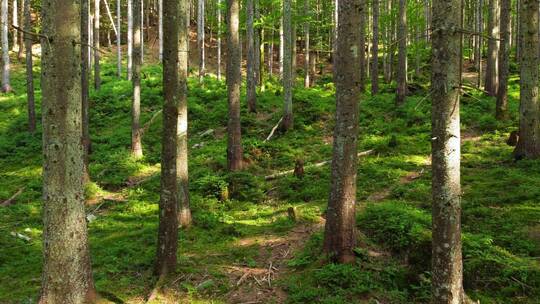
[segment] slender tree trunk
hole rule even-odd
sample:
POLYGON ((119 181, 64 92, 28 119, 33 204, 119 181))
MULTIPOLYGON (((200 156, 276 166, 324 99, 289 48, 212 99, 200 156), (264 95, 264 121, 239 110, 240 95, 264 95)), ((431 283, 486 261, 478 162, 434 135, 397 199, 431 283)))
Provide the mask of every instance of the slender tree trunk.
MULTIPOLYGON (((260 77, 261 72, 260 68, 261 64, 261 53, 260 49, 261 41, 261 32, 260 28, 254 28, 253 39, 254 37, 254 73, 256 86, 261 84, 260 77)), ((259 0, 254 0, 254 15, 255 21, 257 23, 260 18, 259 4, 259 0)))
POLYGON ((496 118, 499 120, 503 120, 507 118, 507 108, 508 98, 507 94, 508 90, 509 61, 510 51, 510 34, 511 12, 512 7, 511 0, 501 0, 501 16, 500 20, 501 28, 501 39, 498 64, 499 76, 496 109, 496 118))
POLYGON ((284 54, 283 59, 283 78, 284 100, 283 129, 288 130, 293 127, 292 91, 292 32, 291 9, 291 0, 284 0, 283 29, 284 54))
POLYGON ((9 51, 8 28, 8 0, 1 0, 1 16, 0 14, 2 31, 1 35, 2 49, 2 92, 6 93, 12 91, 12 88, 10 84, 10 64, 9 51))
MULTIPOLYGON (((305 40, 304 63, 304 70, 305 74, 304 79, 304 87, 308 89, 311 85, 310 68, 309 66, 310 62, 310 20, 309 20, 305 22, 304 27, 305 40)), ((310 17, 310 9, 309 0, 305 0, 304 5, 304 12, 308 15, 306 16, 310 17)))
MULTIPOLYGON (((32 45, 33 37, 28 34, 24 34, 24 40, 26 52, 26 79, 27 87, 26 85, 27 96, 28 110, 29 128, 29 132, 33 133, 36 129, 35 99, 34 94, 33 66, 32 49, 32 45)), ((24 27, 26 32, 29 33, 31 32, 31 21, 30 0, 25 0, 23 5, 24 7, 24 27)))
POLYGON ((155 270, 157 275, 164 277, 174 272, 176 268, 178 240, 178 199, 177 162, 178 109, 180 96, 179 79, 179 22, 178 1, 165 1, 164 20, 164 29, 163 78, 163 90, 164 94, 162 148, 161 161, 161 185, 159 209, 159 223, 156 266, 155 270))
POLYGON ((406 99, 407 91, 407 5, 406 0, 399 0, 398 32, 397 36, 398 42, 398 57, 397 78, 397 92, 396 105, 400 106, 404 104, 406 99))
POLYGON ((116 17, 117 25, 117 34, 116 38, 117 48, 117 74, 119 78, 122 77, 122 57, 121 40, 122 42, 121 33, 121 25, 122 21, 121 12, 121 0, 117 0, 116 4, 117 6, 117 19, 116 17))
POLYGON ((161 62, 163 61, 164 43, 164 39, 163 32, 164 34, 163 23, 163 0, 158 0, 158 29, 159 49, 159 61, 161 62))
MULTIPOLYGON (((11 24, 16 26, 18 27, 19 26, 18 19, 18 2, 17 0, 13 0, 12 3, 12 13, 11 24)), ((16 28, 12 28, 12 43, 13 41, 12 47, 12 51, 14 51, 14 52, 19 48, 18 31, 16 28)))
MULTIPOLYGON (((19 41, 17 51, 18 49, 18 54, 17 56, 19 61, 23 61, 22 60, 24 56, 24 51, 25 43, 23 40, 23 32, 19 30, 16 30, 16 33, 18 41, 19 41)), ((13 24, 17 26, 21 26, 18 23, 19 21, 24 24, 24 18, 23 13, 25 2, 25 0, 21 0, 20 4, 18 9, 14 7, 14 13, 17 17, 17 25, 13 19, 13 24)))
POLYGON ((538 69, 539 59, 539 34, 538 30, 539 22, 539 3, 535 0, 521 0, 520 19, 520 38, 521 42, 520 61, 520 117, 519 140, 513 155, 518 159, 526 158, 529 159, 535 159, 540 158, 540 104, 538 98, 538 89, 539 73, 538 69))
POLYGON ((227 78, 229 113, 228 126, 228 144, 227 149, 228 171, 234 171, 241 170, 243 165, 243 152, 241 140, 240 108, 241 62, 239 24, 240 5, 239 0, 227 0, 228 37, 227 42, 227 78))
MULTIPOLYGON (((482 67, 483 53, 483 35, 476 35, 477 44, 476 64, 476 68, 478 72, 477 83, 477 87, 479 88, 481 87, 482 75, 483 65, 482 67)), ((477 10, 477 31, 482 34, 484 30, 483 23, 483 0, 479 0, 477 10)))
POLYGON ((460 91, 461 33, 455 29, 460 28, 461 20, 461 0, 433 0, 432 60, 432 151, 433 159, 432 190, 433 198, 432 215, 433 219, 432 262, 432 303, 460 304, 465 302, 462 282, 461 223, 460 148, 460 91))
POLYGON ((247 82, 246 91, 247 99, 248 111, 253 113, 256 112, 256 93, 255 64, 256 66, 255 57, 254 32, 254 4, 253 0, 247 0, 246 8, 247 10, 246 14, 247 22, 246 34, 247 54, 247 82))
POLYGON ((217 21, 218 25, 217 42, 217 77, 218 81, 221 81, 221 77, 222 53, 222 44, 221 40, 222 34, 222 27, 221 0, 218 0, 217 21))
POLYGON ((197 38, 199 53, 199 83, 202 83, 203 79, 205 75, 205 7, 205 0, 198 0, 198 5, 197 34, 197 38))
POLYGON ((189 184, 188 165, 188 115, 187 94, 188 60, 189 26, 190 22, 189 17, 189 2, 186 0, 181 0, 179 7, 179 64, 179 89, 178 118, 176 168, 177 168, 178 198, 179 203, 178 210, 178 222, 181 227, 190 227, 192 220, 190 206, 189 184))
POLYGON ((96 90, 99 90, 101 85, 100 68, 100 6, 101 0, 94 0, 94 32, 93 36, 94 58, 94 86, 96 90))
POLYGON ((268 65, 269 75, 271 79, 273 75, 274 57, 274 42, 275 34, 274 30, 272 30, 271 43, 270 41, 269 48, 269 56, 268 65))
POLYGON ((360 75, 361 80, 360 83, 360 90, 364 93, 365 87, 366 76, 367 72, 365 67, 366 57, 366 25, 368 16, 367 13, 368 7, 367 0, 359 0, 362 7, 362 12, 360 24, 360 40, 359 44, 360 48, 359 47, 360 75))
POLYGON ((260 28, 260 41, 261 41, 259 45, 259 58, 259 80, 260 88, 261 92, 264 92, 266 87, 265 84, 264 80, 265 66, 265 55, 266 57, 265 50, 265 33, 264 28, 260 28))
POLYGON ((82 127, 81 116, 81 46, 72 42, 81 40, 80 25, 80 2, 69 0, 44 0, 42 14, 43 36, 55 38, 42 41, 42 102, 43 122, 43 191, 44 195, 43 218, 43 266, 40 304, 71 303, 91 303, 96 299, 91 269, 84 205, 83 168, 83 148, 81 142, 82 127))
POLYGON ((81 110, 82 130, 83 158, 84 178, 84 182, 90 181, 89 166, 89 158, 91 143, 89 133, 89 58, 90 54, 88 50, 90 45, 89 36, 89 16, 88 12, 90 8, 89 0, 81 0, 81 79, 81 101, 82 106, 81 110))
POLYGON ((133 17, 133 34, 132 38, 133 44, 132 56, 133 64, 132 81, 133 89, 132 112, 132 131, 131 129, 132 136, 131 153, 133 157, 138 158, 143 156, 140 122, 141 85, 141 66, 142 60, 141 37, 141 0, 135 0, 132 5, 133 11, 132 13, 133 17))
POLYGON ((355 213, 356 195, 357 162, 358 120, 358 104, 360 96, 360 85, 361 78, 359 60, 361 16, 365 7, 358 0, 340 0, 338 8, 339 18, 337 32, 335 64, 336 94, 336 125, 334 131, 334 142, 331 175, 331 190, 328 204, 324 243, 324 251, 332 260, 342 263, 354 263, 355 255, 353 251, 356 245, 355 213))
POLYGON ((132 80, 133 70, 133 0, 127 0, 127 76, 128 80, 132 80))
POLYGON ((372 29, 373 33, 372 42, 372 50, 371 48, 372 53, 371 72, 371 91, 372 95, 376 95, 379 91, 378 76, 378 65, 379 65, 378 61, 379 29, 379 0, 372 0, 372 12, 373 19, 372 24, 373 28, 372 29))
POLYGON ((145 43, 144 36, 144 0, 139 0, 140 2, 140 38, 141 58, 141 66, 144 62, 144 53, 145 55, 144 48, 144 41, 145 43))
POLYGON ((296 81, 297 60, 297 37, 296 26, 295 22, 291 21, 291 29, 292 27, 291 34, 291 78, 293 87, 296 81))
MULTIPOLYGON (((285 46, 284 25, 283 14, 285 14, 285 13, 282 7, 282 15, 280 21, 279 35, 280 41, 279 48, 280 46, 279 53, 279 77, 283 79, 284 64, 284 60, 285 52, 284 48, 285 46)), ((288 0, 284 0, 282 1, 286 1, 288 0)))
POLYGON ((498 87, 498 64, 497 64, 499 49, 499 40, 498 42, 500 28, 499 25, 499 11, 500 13, 499 4, 499 0, 490 0, 489 3, 488 30, 488 53, 485 80, 485 90, 492 96, 496 96, 498 87))

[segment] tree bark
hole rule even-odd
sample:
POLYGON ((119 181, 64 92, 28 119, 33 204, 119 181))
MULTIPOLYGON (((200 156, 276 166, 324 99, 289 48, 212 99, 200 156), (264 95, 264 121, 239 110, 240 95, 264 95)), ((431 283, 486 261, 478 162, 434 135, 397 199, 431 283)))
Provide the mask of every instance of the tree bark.
POLYGON ((162 148, 161 161, 161 185, 159 209, 159 222, 156 266, 155 271, 158 276, 164 277, 174 272, 176 268, 178 240, 178 194, 177 171, 177 154, 178 114, 180 94, 179 81, 179 22, 178 1, 165 1, 164 18, 164 29, 163 78, 163 90, 164 94, 162 148))
POLYGON ((87 182, 90 180, 89 167, 89 161, 90 145, 91 145, 89 133, 89 58, 90 54, 88 50, 90 45, 89 36, 89 0, 81 0, 81 79, 81 91, 82 105, 81 109, 82 129, 83 157, 84 173, 84 181, 87 182))
POLYGON ((496 96, 498 88, 498 62, 497 64, 499 49, 499 34, 500 30, 499 23, 499 12, 500 14, 499 1, 501 0, 489 0, 488 29, 488 53, 486 69, 485 74, 485 90, 492 96, 496 96))
POLYGON ((433 0, 432 63, 432 153, 433 158, 432 189, 433 200, 432 211, 433 224, 432 241, 432 303, 438 303, 459 304, 464 303, 464 297, 462 281, 461 208, 460 163, 460 90, 461 34, 458 30, 461 23, 461 0, 433 0))
POLYGON ((256 93, 255 64, 256 66, 255 57, 254 32, 253 22, 254 24, 254 5, 253 0, 247 0, 246 9, 247 26, 246 30, 247 58, 247 78, 246 93, 247 99, 248 111, 253 113, 256 112, 256 93))
MULTIPOLYGON (((16 26, 18 27, 19 26, 18 17, 18 2, 17 0, 13 0, 12 3, 12 13, 11 24, 16 26)), ((18 40, 18 31, 16 28, 12 28, 12 43, 13 41, 12 47, 12 51, 16 51, 19 47, 19 42, 23 42, 18 40)))
POLYGON ((33 69, 32 46, 33 37, 27 33, 31 33, 31 21, 30 0, 24 0, 24 27, 26 32, 28 32, 24 34, 24 39, 26 54, 26 82, 27 84, 26 89, 27 93, 28 113, 29 124, 28 128, 31 133, 35 132, 36 128, 35 100, 34 91, 33 69))
POLYGON ((360 82, 360 90, 363 92, 365 89, 365 84, 367 72, 365 64, 366 62, 366 25, 368 16, 367 13, 368 7, 367 0, 359 0, 362 6, 362 12, 360 24, 360 40, 359 44, 360 46, 359 50, 360 72, 361 81, 360 82))
MULTIPOLYGON (((477 43, 477 52, 475 57, 476 61, 476 68, 478 73, 477 82, 477 87, 479 88, 481 87, 482 75, 483 65, 482 67, 483 53, 483 35, 476 35, 477 43)), ((477 6, 478 4, 477 11, 477 31, 482 34, 484 30, 483 23, 483 0, 479 0, 477 6)))
POLYGON ((9 51, 8 28, 8 0, 1 0, 1 15, 0 13, 2 31, 1 35, 2 51, 2 92, 6 93, 12 91, 12 88, 10 84, 10 64, 9 51))
POLYGON ((101 85, 100 68, 100 6, 101 0, 94 0, 94 21, 93 26, 94 24, 93 36, 94 58, 94 86, 95 90, 99 90, 101 85))
POLYGON ((241 72, 240 68, 241 62, 240 44, 239 23, 240 5, 239 0, 227 0, 228 35, 227 44, 227 78, 229 115, 228 122, 228 144, 227 149, 228 171, 237 171, 242 169, 243 161, 243 152, 241 140, 240 109, 240 98, 241 72))
POLYGON ((283 40, 284 44, 283 67, 283 79, 284 99, 283 130, 290 130, 293 126, 292 92, 292 41, 291 6, 291 0, 284 0, 283 21, 283 40))
POLYGON ((188 71, 189 27, 190 22, 189 17, 189 2, 186 0, 181 0, 179 7, 179 64, 179 93, 178 116, 177 143, 177 160, 176 164, 177 172, 178 194, 179 207, 178 208, 178 222, 181 227, 190 227, 192 220, 190 206, 189 184, 188 165, 188 106, 187 97, 188 89, 187 85, 188 71))
POLYGON ((163 30, 164 32, 163 25, 163 0, 158 0, 158 29, 159 49, 159 61, 161 62, 163 61, 164 43, 163 30))
POLYGON ((199 83, 202 83, 203 79, 205 75, 205 7, 205 0, 198 0, 197 31, 197 40, 199 52, 199 83))
POLYGON ((379 0, 372 0, 372 14, 373 18, 372 23, 372 29, 373 33, 372 42, 372 50, 371 48, 372 53, 371 72, 371 91, 372 95, 376 95, 379 91, 378 76, 378 59, 379 53, 378 55, 379 33, 379 0))
POLYGON ((132 5, 133 10, 132 15, 133 20, 132 21, 133 25, 132 38, 133 43, 132 58, 133 62, 132 73, 133 96, 132 105, 132 128, 131 132, 132 134, 131 153, 133 157, 138 158, 143 157, 140 121, 141 86, 141 65, 142 61, 141 36, 141 4, 140 0, 135 0, 132 5))
POLYGON ((398 32, 397 36, 398 42, 398 58, 397 77, 396 75, 397 83, 397 90, 396 105, 400 106, 404 104, 406 99, 407 91, 407 5, 406 0, 399 0, 398 32))
POLYGON ((217 21, 218 25, 217 42, 217 77, 218 81, 221 81, 221 77, 222 53, 222 44, 221 40, 222 34, 222 18, 221 9, 222 11, 221 4, 221 0, 218 0, 217 21))
POLYGON ((43 36, 48 37, 42 40, 42 73, 43 153, 44 157, 43 170, 43 196, 44 200, 43 213, 44 228, 43 233, 43 265, 41 293, 39 303, 44 304, 64 303, 69 304, 91 303, 96 299, 91 269, 84 205, 83 168, 83 148, 81 142, 82 127, 81 118, 81 46, 72 41, 80 41, 80 2, 69 0, 43 0, 42 5, 43 36))
POLYGON ((339 24, 337 29, 336 54, 334 61, 336 66, 334 70, 336 83, 336 125, 334 131, 333 155, 331 175, 331 189, 328 206, 324 240, 324 251, 332 260, 342 263, 353 263, 355 259, 354 250, 356 243, 355 218, 357 167, 358 116, 358 103, 360 96, 360 83, 361 79, 359 62, 361 16, 365 7, 357 0, 340 0, 338 7, 339 24))
POLYGON ((529 159, 535 159, 540 158, 540 104, 538 98, 538 89, 539 39, 538 25, 539 19, 539 3, 535 0, 521 0, 520 19, 520 37, 521 43, 520 56, 520 118, 519 139, 513 155, 518 159, 526 158, 529 159))
POLYGON ((510 34, 511 12, 512 9, 511 0, 501 0, 501 14, 500 18, 501 32, 501 39, 498 62, 499 77, 496 107, 496 117, 498 120, 502 120, 506 119, 508 114, 507 111, 508 95, 507 97, 508 87, 509 66, 510 46, 510 34))
POLYGON ((121 33, 122 33, 121 28, 122 21, 121 10, 121 0, 117 0, 116 4, 117 6, 117 14, 116 18, 117 24, 117 34, 116 38, 117 48, 117 74, 120 79, 122 76, 122 55, 121 40, 122 42, 121 33))
MULTIPOLYGON (((304 87, 308 89, 311 85, 310 68, 309 63, 310 65, 310 24, 311 20, 309 20, 305 22, 304 27, 305 41, 304 62, 304 73, 305 71, 304 80, 304 87)), ((304 5, 304 10, 308 17, 309 18, 311 18, 311 13, 309 4, 309 0, 305 0, 304 5)))
POLYGON ((127 76, 128 80, 132 80, 133 68, 133 0, 127 0, 127 76))

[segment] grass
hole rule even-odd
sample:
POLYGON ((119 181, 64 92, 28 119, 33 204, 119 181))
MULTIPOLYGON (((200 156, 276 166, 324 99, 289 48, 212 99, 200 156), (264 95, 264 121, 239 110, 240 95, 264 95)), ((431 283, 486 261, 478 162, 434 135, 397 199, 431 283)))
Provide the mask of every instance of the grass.
MULTIPOLYGON (((324 211, 329 189, 329 167, 309 169, 303 179, 287 176, 267 183, 265 175, 294 167, 295 160, 301 158, 308 164, 330 159, 334 109, 334 88, 330 78, 323 79, 312 89, 295 88, 294 96, 295 129, 287 134, 277 134, 269 143, 264 140, 281 115, 282 98, 278 82, 268 81, 266 90, 258 95, 258 114, 249 114, 242 99, 242 124, 244 155, 250 164, 244 172, 232 174, 225 172, 227 105, 225 84, 208 76, 201 87, 195 78, 189 80, 190 186, 195 227, 180 233, 178 273, 179 279, 170 285, 171 295, 187 303, 227 303, 238 289, 228 270, 231 266, 254 268, 267 267, 264 240, 270 236, 283 236, 299 225, 316 222, 324 211), (299 222, 292 222, 287 215, 288 207, 297 207, 299 222), (229 192, 229 199, 223 199, 223 192, 229 192), (201 135, 211 128, 212 135, 201 135)), ((363 97, 361 104, 359 150, 375 149, 377 153, 360 159, 358 184, 360 244, 358 265, 344 266, 320 263, 321 233, 315 233, 300 252, 288 261, 288 275, 279 280, 279 286, 288 293, 288 303, 409 303, 423 303, 429 299, 430 188, 430 170, 426 164, 430 151, 430 102, 425 89, 414 93, 403 108, 395 109, 393 87, 384 84, 381 95, 363 97), (388 196, 375 203, 365 203, 367 197, 390 188, 388 196), (408 173, 425 170, 420 177, 407 183, 400 182, 408 173)), ((463 142, 463 215, 465 286, 468 294, 484 303, 535 303, 540 295, 540 273, 538 259, 540 252, 540 163, 536 161, 513 162, 510 148, 504 142, 507 134, 517 126, 517 79, 512 77, 510 88, 510 120, 502 123, 493 120, 494 100, 473 91, 462 99, 462 133, 476 139, 463 142)), ((98 291, 106 297, 129 303, 142 303, 156 282, 151 273, 155 251, 158 217, 161 116, 150 126, 143 139, 144 159, 136 160, 129 158, 131 83, 115 77, 114 62, 103 64, 103 82, 100 92, 92 91, 91 123, 92 151, 90 170, 93 182, 87 189, 88 198, 111 197, 87 206, 87 213, 96 216, 89 228, 94 277, 98 291), (126 181, 144 179, 143 183, 128 189, 126 181)), ((41 264, 41 128, 34 134, 27 134, 23 69, 16 64, 12 80, 15 93, 0 96, 0 202, 24 187, 15 205, 0 209, 0 303, 35 303, 39 291, 41 264), (29 242, 12 236, 11 231, 31 237, 29 242)), ((149 64, 144 70, 141 122, 147 122, 161 107, 161 67, 149 64)), ((37 89, 39 87, 39 67, 35 68, 37 89)), ((37 90, 37 100, 39 116, 40 94, 37 90)))

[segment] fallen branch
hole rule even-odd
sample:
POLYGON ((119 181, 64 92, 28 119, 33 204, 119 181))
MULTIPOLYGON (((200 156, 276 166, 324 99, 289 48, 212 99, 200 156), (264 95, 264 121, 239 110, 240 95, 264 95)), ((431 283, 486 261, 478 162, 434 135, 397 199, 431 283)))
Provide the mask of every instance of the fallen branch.
POLYGON ((269 141, 272 137, 279 126, 283 120, 283 118, 282 116, 276 125, 275 125, 268 136, 264 141, 265 142, 269 141))
MULTIPOLYGON (((287 175, 294 173, 294 169, 290 170, 289 170, 276 173, 271 175, 265 176, 266 181, 267 180, 271 180, 287 175)), ((321 167, 331 163, 331 159, 326 161, 325 161, 310 165, 306 166, 305 165, 305 169, 313 168, 317 167, 321 167)), ((376 150, 368 150, 366 151, 360 152, 356 155, 359 157, 365 156, 373 154, 376 150)))
POLYGON ((5 207, 10 205, 14 203, 17 197, 24 191, 24 187, 22 187, 12 196, 8 199, 1 203, 0 206, 5 207))
POLYGON ((140 131, 141 135, 141 137, 143 137, 145 133, 149 128, 151 125, 157 118, 162 112, 162 110, 158 110, 160 111, 155 112, 149 121, 144 125, 140 131))

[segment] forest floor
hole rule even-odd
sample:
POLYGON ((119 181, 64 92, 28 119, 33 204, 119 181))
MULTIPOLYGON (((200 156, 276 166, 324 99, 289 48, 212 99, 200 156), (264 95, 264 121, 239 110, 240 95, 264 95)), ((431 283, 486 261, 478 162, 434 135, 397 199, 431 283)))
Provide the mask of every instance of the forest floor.
MULTIPOLYGON (((189 80, 190 188, 194 226, 180 232, 177 277, 163 286, 153 303, 426 303, 430 295, 430 104, 427 80, 421 80, 403 107, 394 107, 394 85, 383 85, 381 94, 374 96, 366 93, 361 100, 359 151, 374 151, 360 158, 358 177, 358 218, 359 240, 357 265, 326 265, 321 255, 323 216, 328 195, 330 170, 328 166, 308 167, 313 164, 331 159, 334 112, 334 86, 330 76, 319 77, 314 88, 302 89, 299 81, 294 92, 295 129, 285 134, 278 133, 269 141, 263 141, 281 116, 282 100, 280 84, 274 80, 266 81, 266 91, 258 94, 258 114, 248 114, 242 99, 242 131, 246 171, 230 174, 226 172, 226 146, 227 100, 225 83, 208 76, 201 87, 195 78, 189 80), (296 159, 302 159, 307 166, 303 179, 288 175, 267 181, 265 176, 294 168, 296 159), (289 208, 296 208, 296 218, 289 217, 289 208)), ((144 158, 136 161, 129 156, 131 84, 125 79, 116 79, 113 58, 103 64, 103 83, 100 92, 92 91, 91 126, 92 148, 90 171, 93 183, 86 188, 91 254, 96 287, 102 296, 116 303, 145 303, 157 283, 152 275, 158 220, 161 115, 155 115, 162 105, 161 68, 155 64, 145 66, 142 93, 142 122, 147 124, 154 117, 143 138, 144 158)), ((462 156, 464 273, 466 293, 484 303, 538 303, 540 291, 540 161, 513 161, 506 137, 517 127, 518 91, 517 77, 510 80, 510 120, 501 123, 494 119, 494 100, 477 91, 467 91, 462 101, 462 156)), ((13 85, 16 92, 0 96, 0 204, 18 193, 8 206, 0 207, 0 303, 35 303, 39 291, 41 266, 41 128, 34 134, 27 133, 25 79, 21 64, 14 64, 13 85)), ((39 70, 35 68, 38 110, 40 114, 39 70)))

